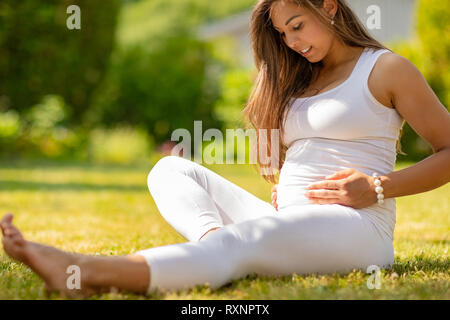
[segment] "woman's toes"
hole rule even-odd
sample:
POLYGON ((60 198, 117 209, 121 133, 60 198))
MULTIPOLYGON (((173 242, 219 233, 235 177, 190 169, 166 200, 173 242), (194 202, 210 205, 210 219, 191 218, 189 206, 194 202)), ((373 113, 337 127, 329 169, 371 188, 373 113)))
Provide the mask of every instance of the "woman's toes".
POLYGON ((9 230, 12 226, 13 215, 11 214, 6 214, 2 219, 0 223, 0 228, 1 226, 2 233, 4 236, 10 234, 11 234, 11 232, 6 230, 9 230))
POLYGON ((20 235, 20 233, 17 229, 9 227, 8 226, 5 230, 5 236, 12 237, 17 236, 15 235, 20 235))
POLYGON ((5 225, 10 224, 11 224, 14 216, 12 215, 14 214, 8 213, 4 215, 0 223, 5 226, 5 225))
POLYGON ((22 235, 19 229, 15 227, 15 226, 11 224, 7 224, 6 227, 3 228, 3 234, 4 236, 13 237, 17 235, 18 236, 22 237, 22 235))

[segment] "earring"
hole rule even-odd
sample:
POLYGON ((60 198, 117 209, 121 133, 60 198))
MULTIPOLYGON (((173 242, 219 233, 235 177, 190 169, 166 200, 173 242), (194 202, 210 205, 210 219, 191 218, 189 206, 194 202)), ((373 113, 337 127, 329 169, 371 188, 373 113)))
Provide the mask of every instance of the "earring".
POLYGON ((334 17, 332 17, 332 19, 331 24, 334 25, 335 24, 334 17))

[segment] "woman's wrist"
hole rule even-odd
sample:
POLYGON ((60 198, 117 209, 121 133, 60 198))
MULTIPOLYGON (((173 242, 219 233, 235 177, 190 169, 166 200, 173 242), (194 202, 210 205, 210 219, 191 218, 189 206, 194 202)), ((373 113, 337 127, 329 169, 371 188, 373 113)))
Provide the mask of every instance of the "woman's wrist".
POLYGON ((380 175, 375 178, 372 175, 371 180, 371 188, 374 194, 375 201, 379 200, 377 191, 376 190, 377 186, 375 183, 375 179, 379 180, 381 184, 380 185, 382 188, 383 200, 394 197, 393 196, 393 191, 392 187, 391 180, 388 176, 382 175, 380 175))
POLYGON ((384 191, 381 180, 378 173, 376 172, 375 171, 372 175, 372 180, 373 178, 372 184, 373 182, 373 188, 376 194, 377 199, 376 200, 379 205, 381 205, 385 202, 384 201, 385 198, 383 193, 384 191))

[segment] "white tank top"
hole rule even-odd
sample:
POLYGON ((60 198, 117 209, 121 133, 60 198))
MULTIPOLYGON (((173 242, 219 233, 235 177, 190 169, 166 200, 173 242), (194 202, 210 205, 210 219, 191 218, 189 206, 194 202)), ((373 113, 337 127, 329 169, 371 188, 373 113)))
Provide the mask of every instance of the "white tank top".
MULTIPOLYGON (((332 89, 311 97, 291 99, 292 105, 286 115, 283 142, 288 148, 284 164, 281 168, 277 196, 277 202, 280 209, 295 205, 306 205, 310 202, 304 195, 307 186, 315 182, 323 181, 326 176, 347 168, 354 168, 368 175, 376 172, 380 175, 385 175, 393 171, 396 159, 396 145, 400 130, 404 121, 395 109, 384 106, 375 99, 368 87, 368 78, 378 58, 390 50, 365 48, 351 74, 344 82, 332 89)), ((396 216, 396 198, 387 198, 382 206, 376 203, 368 207, 355 210, 367 213, 371 220, 381 232, 393 239, 396 216)))

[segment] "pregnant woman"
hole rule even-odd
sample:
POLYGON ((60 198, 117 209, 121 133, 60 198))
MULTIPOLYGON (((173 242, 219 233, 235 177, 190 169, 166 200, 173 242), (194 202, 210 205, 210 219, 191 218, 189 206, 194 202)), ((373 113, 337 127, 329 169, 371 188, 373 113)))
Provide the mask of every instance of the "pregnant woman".
MULTIPOLYGON (((208 283, 213 289, 250 274, 274 276, 315 273, 345 273, 375 265, 381 268, 390 268, 394 262, 393 241, 396 212, 395 198, 425 192, 446 184, 450 179, 450 116, 417 69, 406 59, 388 50, 370 36, 343 0, 260 0, 254 7, 251 23, 252 46, 259 74, 248 103, 244 111, 255 128, 281 129, 280 155, 277 167, 281 167, 275 207, 195 162, 176 156, 164 157, 153 167, 148 177, 149 189, 161 214, 188 242, 147 249, 126 256, 104 257, 71 254, 48 246, 25 240, 20 232, 12 223, 12 214, 5 215, 1 223, 4 249, 9 256, 26 264, 43 278, 48 288, 69 293, 74 291, 66 288, 67 266, 78 265, 81 271, 81 291, 86 294, 117 288, 142 293, 149 293, 157 290, 184 289, 208 283), (434 155, 408 168, 393 172, 401 129, 406 120, 434 148, 434 155)), ((265 179, 276 184, 275 175, 264 174, 265 179)))

